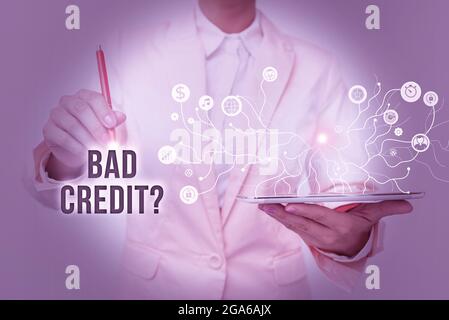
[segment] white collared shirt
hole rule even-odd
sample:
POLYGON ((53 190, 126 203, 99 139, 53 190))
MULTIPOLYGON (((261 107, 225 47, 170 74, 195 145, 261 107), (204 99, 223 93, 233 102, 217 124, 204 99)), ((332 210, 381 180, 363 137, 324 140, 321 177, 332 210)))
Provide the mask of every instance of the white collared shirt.
MULTIPOLYGON (((221 102, 226 96, 233 95, 244 95, 245 91, 244 80, 248 72, 252 72, 252 66, 254 65, 256 48, 261 44, 263 37, 262 29, 260 23, 260 14, 256 11, 256 17, 250 26, 240 33, 227 34, 222 31, 205 17, 198 5, 195 12, 197 28, 206 56, 206 93, 214 99, 214 107, 209 112, 209 117, 216 128, 223 132, 228 122, 220 107, 221 102)), ((232 165, 228 164, 214 164, 214 170, 216 176, 220 175, 216 188, 220 208, 222 208, 232 165)))

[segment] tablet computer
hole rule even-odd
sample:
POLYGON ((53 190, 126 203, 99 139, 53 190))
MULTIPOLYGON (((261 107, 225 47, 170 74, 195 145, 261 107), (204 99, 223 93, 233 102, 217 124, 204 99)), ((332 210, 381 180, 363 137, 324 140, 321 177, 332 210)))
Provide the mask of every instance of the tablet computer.
POLYGON ((305 195, 289 194, 283 195, 261 196, 252 196, 254 197, 240 195, 236 197, 239 200, 251 203, 259 204, 292 203, 314 203, 337 202, 368 203, 390 200, 400 200, 419 199, 424 197, 425 193, 423 192, 410 192, 408 193, 344 193, 346 194, 338 193, 325 193, 305 195))

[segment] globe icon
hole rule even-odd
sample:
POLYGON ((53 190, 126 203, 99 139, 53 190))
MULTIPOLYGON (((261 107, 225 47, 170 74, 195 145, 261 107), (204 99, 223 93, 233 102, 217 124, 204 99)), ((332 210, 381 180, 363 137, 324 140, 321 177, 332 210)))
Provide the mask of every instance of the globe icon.
POLYGON ((238 97, 234 96, 227 96, 222 102, 221 108, 225 115, 232 117, 237 116, 242 110, 242 103, 240 99, 238 97))

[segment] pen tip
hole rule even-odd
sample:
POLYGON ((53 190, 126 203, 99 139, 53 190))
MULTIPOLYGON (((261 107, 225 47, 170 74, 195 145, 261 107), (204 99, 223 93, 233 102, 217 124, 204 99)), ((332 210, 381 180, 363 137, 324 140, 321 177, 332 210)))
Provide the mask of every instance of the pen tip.
POLYGON ((100 44, 99 46, 99 50, 102 50, 102 48, 100 44))

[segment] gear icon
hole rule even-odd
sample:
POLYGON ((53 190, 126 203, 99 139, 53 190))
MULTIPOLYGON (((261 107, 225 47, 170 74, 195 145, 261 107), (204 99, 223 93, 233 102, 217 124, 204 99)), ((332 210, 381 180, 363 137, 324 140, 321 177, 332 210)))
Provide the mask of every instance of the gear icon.
POLYGON ((399 127, 394 130, 395 135, 399 137, 400 135, 401 137, 403 133, 403 129, 399 127))

